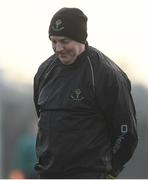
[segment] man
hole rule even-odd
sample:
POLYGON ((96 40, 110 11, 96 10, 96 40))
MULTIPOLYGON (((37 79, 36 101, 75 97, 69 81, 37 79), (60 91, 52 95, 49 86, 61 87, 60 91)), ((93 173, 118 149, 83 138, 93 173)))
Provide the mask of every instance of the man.
POLYGON ((103 178, 107 178, 116 177, 123 168, 124 164, 130 159, 137 145, 137 135, 135 109, 131 95, 131 86, 127 76, 118 66, 102 53, 98 50, 88 45, 87 40, 87 18, 82 11, 76 8, 62 8, 52 18, 49 29, 49 37, 52 43, 52 46, 55 53, 40 66, 34 80, 34 101, 39 119, 36 149, 37 153, 38 161, 35 167, 38 173, 40 178, 103 178))

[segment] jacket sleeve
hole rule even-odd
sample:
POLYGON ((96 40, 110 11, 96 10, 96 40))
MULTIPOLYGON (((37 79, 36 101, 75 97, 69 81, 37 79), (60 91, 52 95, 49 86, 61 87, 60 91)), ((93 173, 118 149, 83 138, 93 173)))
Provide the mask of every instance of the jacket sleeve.
POLYGON ((33 88, 33 98, 36 111, 38 118, 40 114, 40 112, 38 104, 38 98, 41 86, 43 83, 43 79, 42 77, 44 73, 48 66, 48 59, 42 63, 39 67, 37 71, 37 72, 34 77, 33 88))
POLYGON ((39 67, 37 72, 34 77, 33 92, 33 98, 36 111, 38 117, 40 116, 40 112, 38 102, 39 92, 40 94, 41 89, 44 85, 47 79, 47 75, 51 73, 50 72, 51 64, 52 66, 55 61, 56 57, 55 55, 54 55, 50 57, 42 63, 39 67), (48 71, 49 73, 47 73, 48 71))
POLYGON ((137 124, 135 107, 133 101, 131 94, 131 87, 130 82, 125 74, 120 73, 115 71, 109 74, 109 78, 107 78, 105 88, 103 89, 102 102, 102 106, 104 113, 106 117, 110 138, 111 136, 112 152, 112 174, 113 176, 117 176, 121 170, 122 170, 124 165, 132 156, 137 145, 138 140, 137 133, 137 124))
POLYGON ((39 80, 38 73, 37 73, 34 78, 33 91, 33 98, 36 111, 38 118, 40 114, 38 105, 37 101, 38 103, 38 99, 39 87, 39 80))

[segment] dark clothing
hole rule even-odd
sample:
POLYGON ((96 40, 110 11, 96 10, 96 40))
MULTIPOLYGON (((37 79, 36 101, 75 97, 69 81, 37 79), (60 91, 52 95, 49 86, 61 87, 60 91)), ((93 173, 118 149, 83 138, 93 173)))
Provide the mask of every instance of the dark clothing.
POLYGON ((62 174, 58 173, 52 174, 53 173, 47 174, 43 174, 43 175, 41 174, 37 177, 40 179, 106 179, 106 175, 104 173, 100 173, 97 171, 90 171, 90 168, 89 170, 87 169, 75 169, 72 171, 68 171, 65 173, 60 173, 62 174))
POLYGON ((99 178, 101 175, 111 171, 115 176, 120 172, 124 165, 131 157, 137 144, 137 139, 136 120, 135 109, 131 95, 131 85, 125 73, 113 62, 101 52, 89 46, 88 46, 86 50, 79 56, 73 64, 69 65, 62 64, 58 58, 54 55, 44 62, 39 68, 34 80, 34 100, 39 120, 38 124, 39 128, 37 138, 36 149, 38 160, 35 168, 41 176, 50 178, 66 176, 69 178, 80 178, 80 173, 85 178, 99 178))

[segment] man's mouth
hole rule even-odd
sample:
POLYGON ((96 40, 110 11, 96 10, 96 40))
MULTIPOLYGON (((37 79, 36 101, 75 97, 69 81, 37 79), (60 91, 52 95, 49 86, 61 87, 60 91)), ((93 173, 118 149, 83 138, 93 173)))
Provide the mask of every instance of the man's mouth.
POLYGON ((62 58, 66 58, 68 56, 65 54, 58 54, 58 56, 62 58))

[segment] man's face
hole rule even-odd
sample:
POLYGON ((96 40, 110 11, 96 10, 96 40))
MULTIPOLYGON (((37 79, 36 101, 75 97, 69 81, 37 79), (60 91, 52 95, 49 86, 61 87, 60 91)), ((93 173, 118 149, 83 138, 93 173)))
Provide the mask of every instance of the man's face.
POLYGON ((66 65, 72 64, 76 59, 79 54, 85 49, 85 45, 70 39, 66 37, 58 36, 51 36, 50 39, 52 43, 52 47, 55 53, 58 57, 61 62, 66 65))

